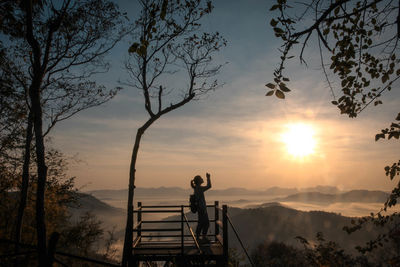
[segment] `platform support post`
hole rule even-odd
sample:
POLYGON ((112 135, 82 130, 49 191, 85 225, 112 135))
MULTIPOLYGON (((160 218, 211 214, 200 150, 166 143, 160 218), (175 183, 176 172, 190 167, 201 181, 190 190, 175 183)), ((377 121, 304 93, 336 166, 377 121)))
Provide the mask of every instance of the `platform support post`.
POLYGON ((228 251, 228 247, 229 249, 228 242, 228 226, 227 213, 227 209, 228 211, 227 205, 223 205, 223 210, 222 214, 223 218, 223 252, 224 262, 224 266, 228 266, 228 256, 229 258, 228 251))
POLYGON ((219 227, 218 223, 219 217, 219 201, 215 201, 215 241, 219 240, 217 238, 217 237, 219 234, 219 227))
POLYGON ((141 237, 142 219, 142 202, 138 202, 138 206, 137 221, 138 229, 137 227, 138 232, 137 230, 137 236, 140 237, 141 237))
POLYGON ((184 207, 185 206, 181 205, 181 253, 183 256, 184 252, 184 207))

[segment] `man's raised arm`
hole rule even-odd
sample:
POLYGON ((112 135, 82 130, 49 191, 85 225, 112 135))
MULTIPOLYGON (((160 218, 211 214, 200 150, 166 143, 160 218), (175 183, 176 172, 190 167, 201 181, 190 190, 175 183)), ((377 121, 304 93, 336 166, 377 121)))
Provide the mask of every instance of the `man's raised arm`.
POLYGON ((206 173, 207 182, 206 186, 203 187, 204 191, 205 191, 211 188, 211 184, 210 175, 209 173, 206 173))

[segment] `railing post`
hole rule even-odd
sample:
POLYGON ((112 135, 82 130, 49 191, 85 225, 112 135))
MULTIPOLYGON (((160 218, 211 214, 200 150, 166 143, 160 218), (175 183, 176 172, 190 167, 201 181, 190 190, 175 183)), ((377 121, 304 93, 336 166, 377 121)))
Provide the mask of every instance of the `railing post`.
POLYGON ((137 237, 139 238, 141 237, 142 219, 142 202, 138 202, 138 206, 137 221, 138 229, 137 233, 137 237))
POLYGON ((223 218, 223 250, 224 262, 224 266, 228 266, 228 229, 227 210, 227 205, 223 205, 223 210, 222 214, 223 218))
POLYGON ((181 205, 181 253, 183 256, 184 252, 184 207, 185 206, 181 205))
POLYGON ((219 209, 218 211, 219 205, 219 201, 215 201, 215 217, 214 215, 215 219, 215 241, 217 241, 217 236, 219 233, 219 227, 218 223, 219 217, 219 209))

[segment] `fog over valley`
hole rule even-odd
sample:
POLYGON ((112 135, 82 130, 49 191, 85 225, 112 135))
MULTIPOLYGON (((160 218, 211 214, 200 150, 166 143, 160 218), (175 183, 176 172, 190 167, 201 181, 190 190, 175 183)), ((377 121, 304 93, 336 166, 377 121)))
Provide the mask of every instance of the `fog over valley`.
MULTIPOLYGON (((353 235, 350 242, 343 226, 351 226, 351 221, 354 217, 367 216, 372 212, 379 211, 383 206, 383 202, 387 199, 388 193, 380 191, 359 190, 343 191, 335 187, 318 186, 310 188, 286 188, 274 187, 263 190, 250 190, 242 188, 230 188, 222 190, 214 189, 206 193, 207 203, 212 205, 214 201, 219 201, 219 205, 227 204, 229 213, 243 240, 250 248, 254 248, 263 241, 278 241, 297 246, 302 246, 294 237, 301 236, 313 241, 317 232, 322 232, 327 239, 338 242, 344 248, 353 251, 355 246, 362 244, 374 237, 380 230, 375 228, 371 225, 353 235)), ((123 229, 126 218, 126 190, 96 190, 82 193, 80 197, 79 206, 71 209, 74 219, 88 211, 96 215, 103 223, 106 229, 113 229, 118 239, 117 246, 120 250, 123 239, 123 229)), ((177 187, 162 187, 158 188, 137 188, 135 199, 145 205, 188 205, 191 189, 185 189, 177 187)), ((149 215, 144 214, 144 220, 167 220, 175 218, 166 212, 149 215)), ((196 215, 186 208, 189 219, 196 219, 196 215)), ((235 247, 240 246, 231 234, 232 241, 235 247)), ((211 218, 214 211, 210 210, 209 213, 211 218)), ((389 212, 400 211, 397 208, 389 212)))

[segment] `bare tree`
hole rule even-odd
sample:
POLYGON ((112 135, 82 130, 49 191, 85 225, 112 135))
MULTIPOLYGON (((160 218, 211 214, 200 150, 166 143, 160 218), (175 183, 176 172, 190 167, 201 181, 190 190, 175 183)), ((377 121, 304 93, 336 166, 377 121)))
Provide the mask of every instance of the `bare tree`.
POLYGON ((13 91, 18 93, 24 97, 25 105, 26 132, 23 174, 21 186, 21 198, 15 236, 16 241, 19 242, 23 213, 26 203, 26 194, 28 186, 31 140, 34 134, 38 181, 36 199, 36 215, 39 262, 41 266, 48 266, 46 244, 46 231, 44 219, 44 195, 47 173, 45 157, 45 143, 44 138, 57 122, 64 120, 84 109, 99 105, 111 99, 119 88, 110 90, 97 84, 90 79, 94 74, 108 70, 109 66, 103 59, 105 54, 111 50, 124 34, 122 27, 122 15, 115 4, 106 0, 91 0, 77 1, 73 0, 55 1, 34 1, 30 0, 18 1, 5 0, 0 6, 5 15, 1 19, 1 33, 7 36, 8 40, 1 48, 4 53, 0 67, 1 77, 13 81, 12 85, 13 91))
POLYGON ((222 65, 212 65, 213 56, 221 47, 226 45, 226 41, 217 33, 201 33, 199 21, 205 15, 211 12, 212 8, 211 2, 198 0, 188 0, 184 1, 172 0, 140 0, 142 10, 140 16, 136 21, 134 36, 138 39, 129 49, 130 57, 125 65, 131 80, 122 83, 138 90, 143 94, 144 105, 149 117, 137 131, 131 158, 129 180, 129 188, 123 259, 123 266, 127 264, 131 251, 133 236, 133 204, 134 196, 136 163, 141 139, 146 130, 157 120, 162 116, 216 89, 219 85, 217 81, 211 78, 217 75, 222 65), (170 85, 166 82, 169 76, 175 77, 186 82, 182 85, 175 84, 170 85))

